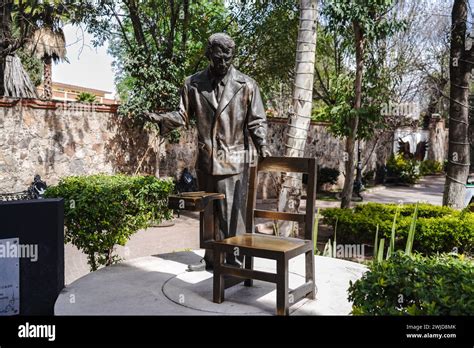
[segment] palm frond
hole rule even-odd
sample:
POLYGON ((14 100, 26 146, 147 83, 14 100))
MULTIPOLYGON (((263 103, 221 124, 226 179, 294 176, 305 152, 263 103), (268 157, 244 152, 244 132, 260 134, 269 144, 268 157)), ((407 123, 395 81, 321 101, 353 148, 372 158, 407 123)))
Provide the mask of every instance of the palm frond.
POLYGON ((17 55, 10 55, 6 57, 5 74, 5 96, 11 97, 26 98, 36 98, 38 97, 36 89, 29 76, 25 69, 24 69, 20 59, 17 55))
POLYGON ((26 46, 27 49, 38 57, 38 58, 43 59, 51 57, 55 62, 67 60, 66 55, 67 55, 66 44, 64 33, 62 29, 58 29, 54 30, 48 27, 43 27, 38 29, 33 33, 26 46))

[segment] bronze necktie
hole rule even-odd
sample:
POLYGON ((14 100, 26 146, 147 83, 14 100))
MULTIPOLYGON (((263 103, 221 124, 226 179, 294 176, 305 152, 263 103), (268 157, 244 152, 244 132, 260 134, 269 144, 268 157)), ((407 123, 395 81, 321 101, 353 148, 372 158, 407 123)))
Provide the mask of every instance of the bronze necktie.
POLYGON ((218 103, 219 103, 224 87, 223 82, 224 81, 215 79, 213 82, 213 88, 216 99, 218 103))

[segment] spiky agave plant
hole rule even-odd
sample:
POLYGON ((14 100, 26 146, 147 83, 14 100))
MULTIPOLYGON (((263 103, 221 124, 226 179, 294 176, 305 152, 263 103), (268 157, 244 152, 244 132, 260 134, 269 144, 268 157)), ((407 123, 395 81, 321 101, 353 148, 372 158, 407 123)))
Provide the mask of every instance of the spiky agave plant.
POLYGON ((396 230, 397 218, 399 214, 401 209, 401 205, 398 205, 395 213, 392 225, 390 242, 389 247, 387 250, 386 260, 387 259, 388 260, 395 250, 395 234, 396 230))
MULTIPOLYGON (((405 251, 405 255, 411 255, 414 241, 414 237, 416 229, 416 224, 418 216, 418 203, 417 201, 412 217, 410 225, 406 242, 405 251)), ((374 262, 382 262, 383 260, 384 245, 385 241, 384 239, 380 239, 380 242, 378 242, 378 237, 379 225, 377 225, 376 232, 374 247, 374 262)), ((386 257, 387 261, 394 252, 395 245, 395 241, 396 219, 400 212, 400 207, 398 207, 396 211, 392 225, 390 244, 387 250, 386 257)))
POLYGON ((413 245, 417 219, 418 215, 418 203, 417 201, 415 208, 410 225, 406 243, 405 254, 410 255, 412 254, 412 249, 413 245))

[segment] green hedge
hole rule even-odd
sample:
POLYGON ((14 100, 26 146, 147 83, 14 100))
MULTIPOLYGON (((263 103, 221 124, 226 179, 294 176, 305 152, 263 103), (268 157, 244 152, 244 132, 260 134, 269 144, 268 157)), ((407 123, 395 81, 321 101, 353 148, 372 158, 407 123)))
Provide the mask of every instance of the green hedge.
MULTIPOLYGON (((364 213, 368 215, 375 215, 384 219, 388 219, 392 220, 395 213, 398 208, 401 216, 407 216, 411 217, 413 215, 415 208, 415 204, 405 204, 401 205, 395 204, 390 204, 372 203, 370 202, 365 204, 358 205, 353 209, 357 213, 364 213)), ((449 207, 432 205, 431 204, 419 203, 418 206, 418 217, 426 218, 450 215, 458 212, 454 209, 449 207)))
POLYGON ((357 315, 474 315, 474 265, 472 261, 457 255, 446 255, 427 257, 416 255, 408 256, 398 251, 389 260, 371 264, 369 272, 365 273, 363 277, 350 285, 349 292, 349 300, 353 302, 352 314, 357 315))
MULTIPOLYGON (((474 249, 474 213, 465 211, 460 212, 448 207, 436 206, 428 204, 419 204, 418 217, 416 224, 416 229, 413 250, 421 253, 428 254, 439 252, 450 252, 454 248, 459 252, 465 252, 472 253, 474 249)), ((379 225, 379 238, 390 239, 393 220, 397 208, 397 204, 387 204, 369 203, 357 206, 353 209, 330 208, 322 210, 323 222, 334 227, 337 219, 337 242, 345 244, 355 244, 360 243, 373 244, 375 236, 376 226, 379 225)), ((404 249, 415 204, 408 204, 401 207, 396 226, 396 247, 404 249)))
POLYGON ((140 229, 148 226, 150 220, 158 221, 171 218, 173 213, 167 208, 167 197, 175 188, 171 179, 159 179, 153 176, 99 175, 90 176, 73 176, 62 179, 58 185, 48 188, 45 197, 60 197, 65 199, 65 222, 66 230, 65 241, 70 242, 88 255, 88 262, 93 272, 101 265, 109 265, 117 261, 117 257, 113 255, 114 247, 118 245, 125 245, 131 235, 140 229))

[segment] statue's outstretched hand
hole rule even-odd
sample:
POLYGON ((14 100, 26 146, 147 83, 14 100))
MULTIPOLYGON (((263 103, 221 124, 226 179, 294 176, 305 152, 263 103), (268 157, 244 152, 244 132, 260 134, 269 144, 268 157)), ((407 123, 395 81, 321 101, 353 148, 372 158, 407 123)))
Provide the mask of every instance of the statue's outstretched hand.
POLYGON ((265 158, 265 157, 269 157, 271 156, 271 152, 269 150, 267 146, 261 146, 259 152, 260 157, 265 158))

